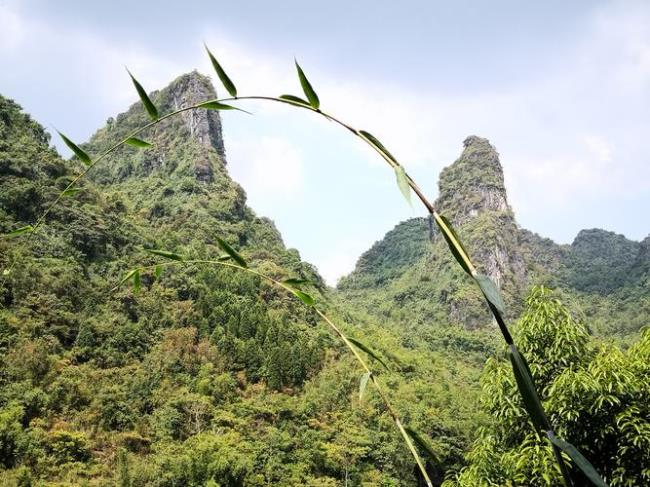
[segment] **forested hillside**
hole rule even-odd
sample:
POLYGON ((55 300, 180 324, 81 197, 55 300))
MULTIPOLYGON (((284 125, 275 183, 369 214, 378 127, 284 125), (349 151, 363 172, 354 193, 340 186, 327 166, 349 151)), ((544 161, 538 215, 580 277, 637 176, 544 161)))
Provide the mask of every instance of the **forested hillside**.
MULTIPOLYGON (((255 275, 219 266, 184 264, 142 274, 138 286, 116 286, 128 269, 161 261, 146 250, 163 249, 194 259, 217 259, 222 252, 221 238, 240 251, 252 268, 278 279, 299 277, 323 309, 350 335, 375 349, 365 356, 407 427, 420 433, 430 452, 419 446, 434 485, 477 485, 518 475, 522 485, 557 485, 559 474, 551 456, 530 454, 549 446, 533 436, 511 377, 505 371, 497 333, 480 294, 451 257, 444 241, 427 219, 417 218, 401 223, 361 257, 354 272, 341 280, 338 290, 327 288, 314 266, 302 261, 296 249, 287 249, 272 222, 249 209, 243 189, 230 178, 222 124, 218 111, 195 110, 167 119, 141 134, 151 147, 122 146, 91 169, 78 191, 68 193, 53 209, 38 232, 10 237, 11 230, 34 223, 70 180, 84 169, 81 160, 63 160, 50 145, 50 135, 13 101, 0 96, 0 387, 0 484, 14 486, 348 486, 422 486, 414 462, 381 398, 363 381, 361 368, 310 307, 255 275), (504 416, 511 422, 504 425, 494 420, 504 416)), ((562 431, 582 450, 598 457, 593 462, 619 486, 629 478, 645 479, 643 447, 650 439, 643 422, 650 399, 647 363, 648 333, 640 340, 639 329, 648 324, 650 273, 649 238, 639 243, 603 230, 581 231, 573 244, 561 246, 518 227, 508 202, 499 157, 487 140, 469 136, 460 159, 442 172, 437 206, 455 224, 473 258, 503 291, 509 311, 518 342, 531 358, 531 370, 543 381, 579 374, 590 395, 575 397, 569 378, 544 391, 544 402, 562 431), (603 424, 601 443, 624 450, 620 462, 592 445, 583 426, 603 424), (546 287, 528 292, 536 283, 558 288, 553 295, 546 287), (610 380, 622 372, 625 381, 610 380)), ((217 96, 209 78, 192 71, 150 97, 166 113, 217 96)), ((110 120, 81 147, 95 156, 149 121, 140 102, 110 120)))
MULTIPOLYGON (((32 239, 21 236, 0 239, 1 294, 0 327, 0 482, 4 485, 339 485, 344 482, 373 485, 415 485, 416 479, 413 461, 387 412, 370 389, 359 399, 360 370, 310 309, 291 296, 250 275, 208 266, 166 268, 161 276, 143 275, 140 292, 128 286, 114 289, 127 268, 157 261, 145 248, 163 248, 194 258, 213 258, 221 253, 215 237, 229 241, 255 268, 276 277, 304 277, 313 283, 310 292, 326 305, 333 298, 312 266, 301 261, 297 250, 286 249, 271 220, 257 217, 247 205, 244 191, 228 175, 218 112, 194 111, 142 134, 154 145, 149 149, 122 148, 89 174, 80 191, 64 197, 32 239)), ((410 425, 428 435, 434 432, 440 462, 428 466, 439 482, 447 466, 459 465, 481 415, 476 416, 479 367, 492 344, 477 338, 473 353, 456 360, 444 346, 437 352, 376 325, 362 313, 329 305, 329 313, 353 336, 371 341, 391 370, 377 373, 389 386, 396 407, 410 425)), ((65 161, 50 146, 50 136, 13 101, 0 97, 0 233, 34 222, 83 165, 77 160, 65 161)), ((190 72, 151 97, 159 107, 174 108, 216 96, 208 78, 190 72)), ((147 117, 138 103, 110 121, 83 148, 97 154, 147 117)))

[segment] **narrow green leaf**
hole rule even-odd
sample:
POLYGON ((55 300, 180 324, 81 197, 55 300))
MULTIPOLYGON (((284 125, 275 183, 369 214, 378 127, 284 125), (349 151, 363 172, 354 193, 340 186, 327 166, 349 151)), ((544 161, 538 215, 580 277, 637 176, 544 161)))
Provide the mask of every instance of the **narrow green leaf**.
POLYGON ((359 390, 359 400, 361 401, 371 375, 368 371, 361 376, 359 390))
POLYGON ((301 285, 310 283, 310 281, 306 279, 298 278, 290 278, 283 280, 282 283, 288 286, 299 286, 301 285))
POLYGON ((216 239, 221 249, 227 254, 240 266, 246 268, 247 266, 246 262, 237 251, 234 250, 229 244, 219 237, 217 235, 216 239))
POLYGON ((279 96, 280 99, 285 100, 295 105, 310 107, 310 105, 308 101, 296 96, 287 94, 282 94, 284 95, 279 96))
POLYGON ((230 255, 226 254, 225 254, 218 257, 217 260, 221 262, 227 261, 232 259, 230 255))
POLYGON ((552 443, 569 455, 569 456, 575 464, 587 477, 593 484, 599 487, 608 487, 608 486, 598 473, 591 463, 583 456, 577 448, 568 442, 560 438, 557 438, 551 431, 547 431, 547 436, 552 443))
POLYGON ((164 257, 168 259, 178 261, 182 261, 184 260, 182 256, 178 254, 163 250, 151 249, 144 249, 148 252, 152 254, 164 257))
POLYGON ((426 438, 418 432, 408 427, 405 427, 405 430, 415 443, 423 449, 427 454, 431 460, 434 464, 438 464, 440 461, 438 456, 434 450, 432 446, 426 438))
POLYGON ((134 293, 138 294, 141 288, 141 279, 140 270, 136 269, 132 277, 133 287, 134 293))
POLYGON ((161 265, 156 265, 154 271, 154 275, 156 280, 159 280, 162 274, 163 269, 161 265))
POLYGON ((25 233, 33 231, 34 229, 32 225, 27 225, 14 230, 4 235, 5 238, 13 238, 22 234, 25 233))
POLYGON ((503 315, 505 314, 505 304, 503 300, 499 291, 493 281, 488 276, 480 274, 474 275, 474 277, 487 300, 503 315))
POLYGON ((458 262, 468 275, 472 275, 469 260, 469 255, 463 246, 460 239, 447 218, 439 214, 435 214, 435 220, 452 253, 458 262))
POLYGON ((91 165, 92 161, 86 152, 84 151, 68 138, 63 134, 57 130, 58 133, 68 148, 70 148, 77 158, 81 161, 87 166, 91 165))
POLYGON ((290 291, 305 304, 309 306, 314 306, 315 302, 314 298, 309 294, 302 291, 296 289, 290 288, 290 291))
POLYGON ((397 160, 386 148, 377 138, 370 133, 364 130, 359 130, 358 133, 365 139, 369 142, 377 149, 385 155, 390 160, 397 164, 397 160))
POLYGON ((148 148, 152 146, 152 144, 141 139, 134 137, 130 137, 124 142, 127 144, 137 148, 148 148))
POLYGON ((514 345, 510 345, 508 352, 510 358, 518 388, 523 400, 525 408, 535 427, 540 432, 549 429, 550 427, 537 392, 529 369, 523 357, 514 345))
POLYGON ((307 98, 311 107, 317 110, 319 109, 320 103, 319 99, 317 95, 312 86, 305 75, 302 69, 299 65, 295 59, 295 64, 303 91, 307 98))
POLYGON ((380 358, 376 352, 369 347, 363 343, 356 339, 351 337, 346 338, 357 347, 379 362, 386 370, 390 370, 386 363, 380 358))
POLYGON ((76 188, 72 187, 74 188, 70 188, 63 191, 62 196, 63 197, 70 197, 74 196, 78 193, 82 191, 82 188, 76 188))
POLYGON ((138 269, 134 269, 127 271, 127 272, 120 281, 111 291, 115 291, 119 289, 123 284, 129 280, 131 280, 138 269))
POLYGON ((397 182, 399 188, 404 197, 410 205, 412 204, 411 199, 411 188, 408 181, 408 178, 404 169, 402 166, 396 166, 395 170, 397 182))
POLYGON ((120 284, 122 284, 133 277, 133 276, 138 269, 131 269, 133 270, 129 270, 124 276, 120 282, 120 284))
POLYGON ((232 97, 237 97, 237 91, 235 85, 227 75, 221 66, 211 52, 205 43, 204 46, 212 64, 214 69, 218 76, 221 82, 228 92, 232 97))
POLYGON ((158 111, 157 109, 142 86, 135 78, 127 68, 127 71, 145 108, 151 119, 155 121, 159 118, 158 111))
POLYGON ((207 109, 212 110, 235 110, 243 112, 248 114, 252 113, 234 106, 222 103, 215 100, 211 100, 205 102, 198 105, 198 107, 207 109))

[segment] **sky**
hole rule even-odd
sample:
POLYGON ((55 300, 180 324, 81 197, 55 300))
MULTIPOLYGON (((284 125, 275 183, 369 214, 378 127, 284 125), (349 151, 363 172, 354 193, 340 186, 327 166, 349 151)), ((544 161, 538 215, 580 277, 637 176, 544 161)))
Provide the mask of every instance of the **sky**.
MULTIPOLYGON (((0 0, 0 94, 16 100, 52 133, 55 127, 81 143, 110 118, 138 100, 124 68, 125 64, 148 90, 161 89, 177 76, 194 69, 212 76, 218 91, 224 94, 201 46, 206 41, 237 86, 240 94, 301 94, 292 59, 297 58, 319 94, 323 109, 377 136, 398 157, 426 194, 435 199, 439 171, 459 157, 466 135, 486 136, 500 153, 510 203, 521 226, 561 243, 570 243, 580 229, 599 227, 639 240, 650 233, 650 1, 434 1, 330 0, 326 2, 268 1, 78 1, 0 0)), ((231 112, 222 114, 229 172, 245 188, 251 208, 275 221, 288 247, 298 248, 303 259, 315 264, 330 284, 353 269, 358 256, 402 220, 426 214, 419 205, 409 206, 399 194, 392 171, 366 147, 334 124, 289 107, 244 102, 253 116, 231 112)), ((53 136, 53 143, 67 156, 60 140, 53 136)))

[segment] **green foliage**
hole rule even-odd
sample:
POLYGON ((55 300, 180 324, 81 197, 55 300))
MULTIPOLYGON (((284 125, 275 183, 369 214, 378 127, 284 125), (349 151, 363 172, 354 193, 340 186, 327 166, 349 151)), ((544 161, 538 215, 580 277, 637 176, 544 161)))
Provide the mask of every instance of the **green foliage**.
POLYGON ((147 93, 142 86, 133 76, 127 68, 127 71, 134 85, 144 107, 151 118, 151 119, 155 121, 159 118, 158 110, 149 97, 147 93))
MULTIPOLYGON (((650 430, 648 426, 650 391, 649 380, 650 333, 646 330, 636 344, 625 352, 612 345, 597 345, 590 339, 584 326, 545 288, 535 288, 529 296, 526 310, 517 328, 515 340, 523 354, 528 358, 535 382, 540 385, 544 406, 560 437, 575 445, 610 486, 642 485, 650 481, 650 430)), ((481 429, 478 439, 467 457, 469 465, 445 484, 449 486, 502 485, 509 481, 544 486, 556 485, 562 482, 548 440, 534 433, 521 401, 515 392, 515 384, 504 360, 489 359, 482 377, 484 410, 495 419, 490 425, 481 429)), ((572 475, 577 485, 583 485, 588 481, 574 464, 570 464, 572 475)))
POLYGON ((301 68, 295 60, 295 65, 298 75, 300 83, 304 93, 312 108, 319 109, 320 103, 319 99, 314 89, 301 68))
POLYGON ((397 183, 400 191, 409 204, 411 204, 411 190, 405 170, 402 166, 397 166, 395 169, 397 183))
POLYGON ((81 162, 88 166, 92 164, 90 157, 79 147, 63 134, 60 132, 58 132, 60 136, 66 145, 75 155, 81 162))
MULTIPOLYGON (((150 150, 137 152, 125 146, 108 155, 95 180, 69 190, 62 196, 76 196, 53 208, 47 229, 22 247, 4 239, 0 263, 21 262, 15 272, 3 272, 0 341, 4 374, 0 378, 0 445, 7 454, 9 473, 0 478, 30 484, 33 478, 85 484, 88 478, 125 485, 329 485, 336 482, 391 485, 415 482, 412 462, 389 426, 394 417, 376 406, 386 399, 363 393, 375 374, 365 373, 355 395, 356 373, 327 336, 315 327, 318 316, 259 278, 263 273, 282 283, 304 304, 314 305, 313 293, 331 302, 316 272, 284 245, 270 221, 257 218, 245 205, 244 192, 227 176, 218 110, 235 108, 211 99, 197 115, 207 118, 197 125, 193 112, 164 120, 143 139, 130 138, 126 145, 150 150), (177 248, 180 253, 149 251, 170 260, 193 262, 227 258, 246 269, 238 247, 260 274, 236 275, 231 268, 184 267, 162 275, 160 265, 139 266, 126 275, 134 289, 109 288, 103 276, 118 273, 142 260, 141 248, 177 248), (352 402, 357 407, 350 413, 343 411, 352 402), (303 277, 286 280, 286 272, 303 277)), ((480 290, 471 287, 442 248, 446 242, 467 274, 476 274, 450 221, 434 213, 441 235, 429 225, 427 238, 409 239, 403 268, 396 272, 393 257, 383 269, 372 268, 370 280, 359 272, 342 285, 380 321, 379 329, 351 310, 341 312, 366 334, 406 379, 390 372, 384 378, 396 393, 398 410, 405 411, 418 446, 430 454, 426 472, 440 484, 445 468, 460 466, 461 455, 476 427, 475 409, 476 359, 493 346, 489 333, 487 345, 454 327, 420 329, 417 325, 442 316, 450 306, 454 323, 485 321, 481 291, 494 309, 505 309, 495 283, 479 273, 480 290), (385 293, 374 293, 376 275, 390 285, 385 293), (460 359, 447 353, 455 348, 473 353, 460 359), (415 315, 418 319, 405 330, 398 326, 415 315), (447 382, 432 384, 430 378, 447 374, 447 382), (434 294, 422 284, 435 281, 434 294), (431 260, 436 264, 436 277, 431 279, 431 260)), ((570 315, 539 290, 532 294, 517 340, 525 355, 535 359, 531 367, 535 380, 546 380, 541 396, 563 436, 597 458, 596 464, 616 486, 647 479, 646 395, 630 397, 640 384, 619 379, 600 387, 609 373, 600 371, 595 380, 598 394, 581 412, 602 427, 603 443, 588 444, 589 436, 564 425, 575 410, 562 410, 571 400, 553 404, 566 374, 587 371, 599 358, 570 315), (617 443, 616 457, 598 449, 617 443), (640 469, 632 464, 631 457, 644 459, 640 469), (559 354, 541 366, 550 350, 559 354), (566 358, 576 353, 579 364, 566 358)), ((502 421, 479 428, 479 439, 457 481, 482 483, 486 479, 546 486, 560 479, 550 448, 526 424, 542 409, 522 358, 513 346, 510 354, 524 402, 515 393, 515 382, 495 360, 488 366, 486 412, 502 421)), ((33 215, 19 205, 46 206, 75 176, 64 166, 53 189, 46 187, 48 160, 33 172, 14 143, 27 131, 29 148, 45 154, 47 142, 18 107, 2 99, 2 131, 7 132, 8 162, 0 161, 0 184, 8 189, 0 204, 0 227, 20 232, 33 215)), ((154 120, 188 102, 210 90, 208 81, 193 72, 151 96, 131 77, 147 113, 154 120)), ((498 242, 497 254, 507 248, 496 228, 515 226, 507 204, 474 218, 477 208, 460 208, 451 218, 480 243, 498 242)), ((143 124, 142 111, 133 107, 81 148, 63 138, 78 158, 91 165, 86 149, 98 154, 143 124)), ((408 176, 376 138, 342 124, 377 149, 396 171, 400 190, 410 196, 408 176)), ((480 193, 504 187, 502 179, 459 174, 463 184, 478 185, 480 193)), ((469 137, 464 163, 491 152, 489 142, 469 137)), ((311 109, 319 111, 319 99, 297 62, 298 76, 311 109)), ((507 276, 502 284, 507 298, 522 292, 520 276, 507 276)), ((209 51, 215 70, 231 95, 237 97, 235 87, 209 51)), ((634 286, 648 274, 643 261, 635 270, 634 286)), ((358 347, 385 365, 375 351, 356 341, 358 347)), ((566 443, 558 442, 579 464, 582 460, 566 443)), ((306 100, 285 96, 281 99, 303 106, 306 100)), ((638 364, 631 367, 645 379, 648 371, 638 364)), ((441 188, 441 201, 450 197, 448 188, 441 188)), ((549 426, 537 419, 538 430, 549 426)))
POLYGON ((24 441, 25 435, 22 429, 21 421, 24 414, 23 408, 19 404, 13 403, 8 405, 0 410, 0 464, 5 468, 10 468, 14 466, 21 455, 24 447, 24 441))
POLYGON ((208 48, 206 44, 205 48, 208 55, 215 71, 217 74, 220 80, 228 92, 232 97, 237 97, 237 91, 235 86, 223 69, 220 64, 213 55, 208 48))
POLYGON ((90 457, 90 453, 88 440, 83 433, 72 432, 68 431, 51 431, 47 436, 45 442, 46 446, 45 449, 47 453, 51 455, 55 463, 60 464, 75 462, 86 462, 90 457))

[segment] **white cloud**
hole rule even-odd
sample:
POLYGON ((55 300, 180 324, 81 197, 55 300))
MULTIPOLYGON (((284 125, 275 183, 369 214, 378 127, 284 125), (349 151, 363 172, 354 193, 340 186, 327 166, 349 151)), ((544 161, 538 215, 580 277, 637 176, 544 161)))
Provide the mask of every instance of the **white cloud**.
POLYGON ((361 253, 365 252, 373 244, 373 239, 351 238, 347 239, 340 239, 334 242, 326 251, 321 253, 318 259, 318 269, 328 285, 335 286, 337 282, 341 277, 350 273, 355 268, 356 262, 361 253))
POLYGON ((271 198, 278 200, 292 200, 300 194, 304 187, 303 168, 303 159, 300 151, 295 144, 283 138, 268 136, 264 136, 260 138, 248 137, 244 140, 233 138, 226 136, 226 141, 230 166, 230 171, 234 178, 242 184, 253 201, 271 198))
POLYGON ((604 163, 608 163, 612 161, 612 149, 609 143, 601 137, 594 135, 584 135, 583 141, 587 149, 595 158, 599 162, 604 163))
POLYGON ((4 5, 0 4, 0 26, 3 26, 0 30, 0 52, 10 52, 16 49, 23 41, 26 35, 25 28, 22 19, 9 5, 4 5))
MULTIPOLYGON (((143 85, 150 90, 163 86, 184 71, 183 65, 161 56, 141 46, 104 38, 94 32, 76 27, 72 29, 52 25, 20 10, 21 4, 17 2, 0 6, 0 64, 13 66, 0 79, 0 86, 11 94, 17 87, 34 93, 33 108, 26 103, 27 110, 46 123, 50 121, 65 130, 69 119, 95 116, 92 124, 88 123, 86 132, 70 134, 81 140, 87 137, 109 116, 124 109, 138 98, 124 67, 128 66, 143 85), (50 101, 53 96, 62 101, 67 101, 65 109, 53 114, 46 111, 55 109, 57 104, 50 101)), ((58 139, 53 140, 64 154, 69 152, 58 139)))

